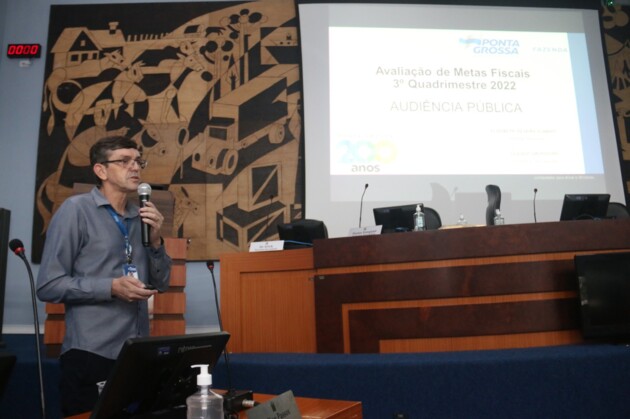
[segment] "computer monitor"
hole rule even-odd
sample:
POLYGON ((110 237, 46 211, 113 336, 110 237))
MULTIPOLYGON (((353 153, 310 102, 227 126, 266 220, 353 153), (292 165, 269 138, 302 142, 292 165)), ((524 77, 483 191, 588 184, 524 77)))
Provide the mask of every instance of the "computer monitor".
POLYGON ((582 333, 585 338, 613 339, 620 341, 630 341, 630 252, 588 255, 575 255, 574 261, 578 282, 582 333))
POLYGON ((610 198, 610 194, 566 194, 564 197, 560 218, 561 221, 578 220, 589 220, 606 218, 608 205, 610 198))
POLYGON ((277 228, 280 240, 285 240, 285 248, 311 246, 314 239, 323 239, 328 238, 328 234, 327 229, 323 221, 311 219, 302 219, 290 223, 278 224, 277 228))
POLYGON ((185 399, 197 390, 196 378, 200 369, 190 367, 197 364, 208 364, 212 370, 225 347, 230 336, 226 331, 213 333, 137 338, 133 338, 126 341, 115 363, 113 371, 107 381, 92 413, 91 419, 146 417, 172 417, 178 413, 185 415, 185 399))
POLYGON ((414 227, 414 214, 416 211, 417 204, 405 205, 375 208, 373 210, 375 225, 382 225, 382 233, 386 233, 406 231, 412 231, 414 227))

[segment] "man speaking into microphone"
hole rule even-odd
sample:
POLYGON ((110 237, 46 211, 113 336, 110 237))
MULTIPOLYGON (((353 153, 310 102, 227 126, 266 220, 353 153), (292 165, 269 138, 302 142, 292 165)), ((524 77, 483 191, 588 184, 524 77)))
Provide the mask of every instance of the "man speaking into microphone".
POLYGON ((92 410, 98 398, 98 383, 106 380, 125 341, 133 337, 147 336, 149 332, 148 299, 159 291, 167 291, 172 261, 165 251, 160 233, 164 217, 147 197, 143 197, 142 207, 128 199, 128 193, 136 192, 141 182, 141 171, 148 163, 142 159, 137 143, 124 136, 111 136, 98 141, 90 148, 90 163, 96 178, 96 186, 88 193, 73 196, 65 200, 55 213, 48 228, 37 283, 37 295, 43 302, 64 303, 66 330, 60 356, 62 412, 65 417, 92 410), (147 241, 143 244, 143 230, 147 241))

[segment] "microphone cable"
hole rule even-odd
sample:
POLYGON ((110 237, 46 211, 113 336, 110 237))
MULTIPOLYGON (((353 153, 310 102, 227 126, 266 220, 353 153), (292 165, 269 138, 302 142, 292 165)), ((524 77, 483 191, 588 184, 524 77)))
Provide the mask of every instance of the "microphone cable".
POLYGON ((40 398, 42 413, 42 419, 45 419, 46 415, 44 385, 42 367, 41 353, 39 337, 40 331, 38 316, 36 295, 35 290, 34 280, 31 268, 24 253, 25 250, 22 241, 18 239, 12 239, 9 244, 10 249, 18 256, 21 258, 26 266, 30 282, 34 319, 37 359, 39 377, 40 393, 40 398))
MULTIPOLYGON (((227 348, 227 344, 223 350, 223 357, 225 360, 225 369, 227 376, 227 381, 228 387, 227 391, 223 396, 223 409, 225 413, 225 417, 229 419, 238 418, 238 412, 244 409, 260 405, 254 399, 254 394, 251 390, 243 391, 238 391, 232 388, 232 373, 230 370, 230 357, 227 348)), ((212 285, 214 289, 214 299, 217 309, 217 317, 219 321, 219 328, 223 333, 223 320, 221 320, 221 309, 219 306, 219 295, 217 292, 217 282, 214 276, 214 262, 209 260, 206 264, 212 278, 212 285)))
MULTIPOLYGON (((237 412, 247 408, 253 407, 259 404, 253 400, 253 391, 236 391, 232 386, 232 381, 229 356, 226 344, 226 346, 223 351, 224 358, 226 365, 226 371, 228 387, 227 392, 223 395, 224 399, 224 408, 226 419, 238 418, 237 412)), ((206 265, 211 274, 215 297, 215 301, 220 331, 224 332, 223 328, 221 316, 218 296, 215 276, 214 275, 214 261, 207 261, 206 265)))
MULTIPOLYGON (((214 292, 215 303, 217 315, 219 326, 220 331, 223 332, 224 331, 222 323, 219 301, 217 290, 216 280, 214 274, 214 261, 207 261, 206 265, 211 274, 211 276, 214 292)), ((228 392, 232 390, 231 375, 229 361, 229 357, 226 344, 226 346, 223 351, 224 359, 226 363, 226 367, 228 387, 228 392)))
POLYGON ((537 188, 534 188, 533 209, 534 222, 537 223, 536 208, 536 197, 538 190, 537 188))

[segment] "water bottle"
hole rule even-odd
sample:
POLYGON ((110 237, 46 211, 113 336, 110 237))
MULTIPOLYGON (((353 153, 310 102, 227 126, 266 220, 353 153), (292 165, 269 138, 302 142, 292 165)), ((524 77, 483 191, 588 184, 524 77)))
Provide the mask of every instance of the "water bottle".
POLYGON ((190 396, 186 399, 187 411, 187 419, 224 419, 223 406, 223 397, 215 393, 211 390, 212 378, 208 371, 208 364, 201 364, 199 365, 192 365, 191 368, 200 368, 200 373, 197 377, 197 381, 198 391, 190 396))
POLYGON ((504 225, 505 223, 504 219, 501 214, 500 209, 495 209, 494 224, 495 225, 504 225))
POLYGON ((414 231, 421 231, 426 230, 425 217, 425 215, 423 209, 423 204, 418 204, 416 208, 416 212, 414 214, 414 231))

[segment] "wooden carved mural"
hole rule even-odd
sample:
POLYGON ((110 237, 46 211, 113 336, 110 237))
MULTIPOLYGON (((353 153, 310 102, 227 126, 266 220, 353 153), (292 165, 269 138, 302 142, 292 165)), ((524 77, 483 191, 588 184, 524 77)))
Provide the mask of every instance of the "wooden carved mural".
POLYGON ((630 145, 629 141, 630 125, 630 8, 618 5, 614 6, 603 6, 601 16, 602 26, 604 30, 604 37, 607 54, 611 85, 612 99, 614 114, 619 135, 619 148, 621 156, 621 174, 625 184, 624 190, 626 202, 630 202, 630 145))
POLYGON ((301 88, 296 12, 293 0, 264 0, 251 2, 152 3, 52 6, 40 128, 33 238, 33 261, 39 261, 47 226, 54 211, 71 194, 74 183, 95 183, 89 163, 89 149, 93 143, 105 135, 124 134, 138 142, 149 165, 142 173, 142 180, 172 193, 175 203, 172 237, 190 238, 189 260, 217 259, 220 253, 246 250, 250 242, 275 238, 277 224, 301 217, 303 201, 303 182, 301 88))

